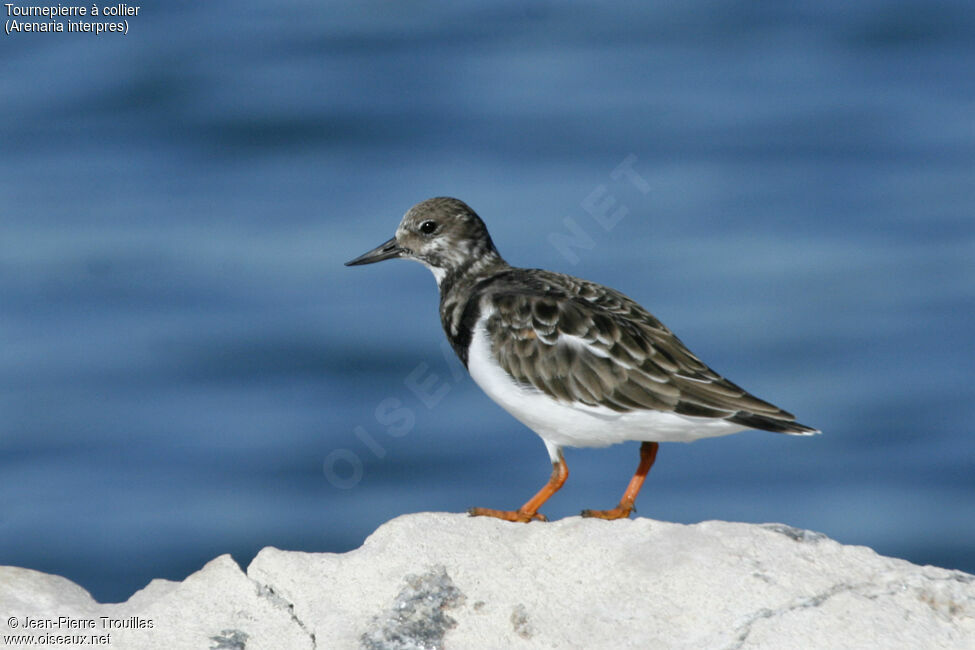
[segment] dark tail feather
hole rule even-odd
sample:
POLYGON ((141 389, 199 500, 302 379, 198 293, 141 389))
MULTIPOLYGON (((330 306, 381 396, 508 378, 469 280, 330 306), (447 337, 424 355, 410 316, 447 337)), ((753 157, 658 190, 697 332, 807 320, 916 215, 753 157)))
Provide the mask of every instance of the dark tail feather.
POLYGON ((783 420, 768 416, 760 415, 745 411, 739 411, 726 419, 732 422, 751 428, 773 432, 797 435, 812 435, 821 433, 819 430, 800 424, 791 419, 791 414, 783 412, 783 420))

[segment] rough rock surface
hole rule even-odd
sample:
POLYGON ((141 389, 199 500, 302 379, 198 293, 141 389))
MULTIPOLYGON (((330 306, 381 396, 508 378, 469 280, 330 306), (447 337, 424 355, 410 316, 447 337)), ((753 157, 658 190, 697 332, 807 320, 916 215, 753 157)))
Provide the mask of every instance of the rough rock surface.
POLYGON ((427 648, 796 648, 975 649, 975 576, 880 556, 868 548, 842 545, 823 536, 779 524, 759 525, 719 522, 682 525, 642 519, 609 522, 571 518, 551 523, 516 524, 455 514, 426 513, 400 517, 379 528, 358 550, 343 554, 313 554, 264 549, 244 573, 229 556, 219 557, 180 583, 156 580, 122 604, 98 604, 82 589, 66 579, 20 568, 0 567, 0 612, 6 620, 2 634, 111 634, 111 648, 212 648, 227 649, 354 648, 396 650, 427 648), (95 630, 24 629, 27 617, 36 621, 94 619, 95 630), (138 627, 105 629, 101 616, 138 627))

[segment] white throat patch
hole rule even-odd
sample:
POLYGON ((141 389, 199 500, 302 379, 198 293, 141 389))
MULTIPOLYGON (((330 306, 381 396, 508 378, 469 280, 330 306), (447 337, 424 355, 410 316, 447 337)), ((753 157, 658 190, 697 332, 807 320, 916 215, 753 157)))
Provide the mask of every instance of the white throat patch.
POLYGON ((428 268, 434 276, 436 281, 439 289, 441 284, 447 273, 445 269, 439 267, 435 267, 428 264, 418 259, 426 268, 428 268))

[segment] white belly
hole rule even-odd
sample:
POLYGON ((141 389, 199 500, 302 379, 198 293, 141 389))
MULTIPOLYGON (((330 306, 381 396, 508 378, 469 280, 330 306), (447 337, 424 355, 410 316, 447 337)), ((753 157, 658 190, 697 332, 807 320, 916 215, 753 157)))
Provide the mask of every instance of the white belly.
POLYGON ((687 442, 697 439, 731 434, 748 428, 725 420, 681 415, 671 412, 643 410, 620 413, 608 408, 561 402, 536 389, 519 385, 493 359, 490 341, 484 325, 490 314, 483 314, 475 327, 468 353, 468 369, 473 379, 488 396, 537 434, 549 445, 580 447, 600 447, 627 441, 687 442))

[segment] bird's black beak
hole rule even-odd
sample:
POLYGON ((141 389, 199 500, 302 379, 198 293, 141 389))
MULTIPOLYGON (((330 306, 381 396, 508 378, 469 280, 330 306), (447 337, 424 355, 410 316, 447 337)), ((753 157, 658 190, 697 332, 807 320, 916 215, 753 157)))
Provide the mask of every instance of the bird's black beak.
POLYGON ((404 251, 398 244, 395 238, 395 236, 377 247, 345 263, 346 266, 351 266, 375 263, 389 259, 400 257, 404 251))

